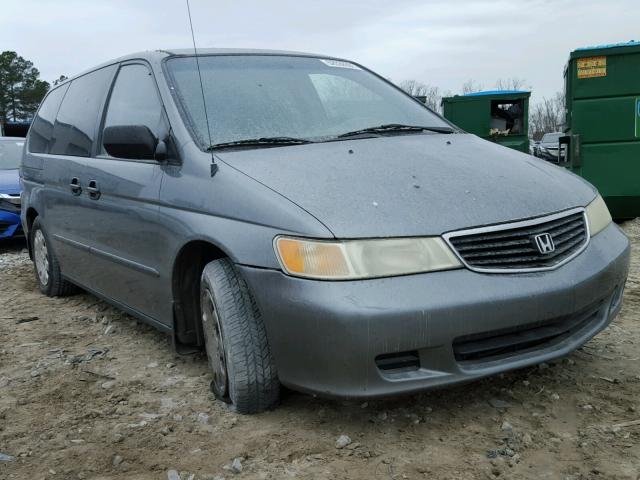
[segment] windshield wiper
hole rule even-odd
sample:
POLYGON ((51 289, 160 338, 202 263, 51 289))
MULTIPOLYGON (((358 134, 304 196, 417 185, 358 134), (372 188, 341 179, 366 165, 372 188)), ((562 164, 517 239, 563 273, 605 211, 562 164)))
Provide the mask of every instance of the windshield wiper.
POLYGON ((376 134, 393 133, 429 131, 439 133, 455 133, 454 129, 450 127, 423 126, 396 124, 392 123, 393 124, 386 124, 362 129, 344 133, 336 136, 339 138, 343 138, 365 134, 376 134))
POLYGON ((218 143, 208 146, 207 151, 227 148, 247 146, 262 146, 285 145, 296 145, 313 143, 313 141, 301 138, 287 137, 262 137, 260 138, 246 139, 234 141, 218 143))

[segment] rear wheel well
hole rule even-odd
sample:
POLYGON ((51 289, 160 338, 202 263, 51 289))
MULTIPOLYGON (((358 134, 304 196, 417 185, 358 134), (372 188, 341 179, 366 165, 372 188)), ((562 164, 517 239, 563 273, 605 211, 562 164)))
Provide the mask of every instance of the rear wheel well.
POLYGON ((200 280, 203 269, 211 260, 228 257, 219 247, 205 241, 193 241, 182 247, 176 258, 172 273, 172 288, 174 304, 174 338, 178 351, 190 350, 183 347, 196 347, 204 344, 199 310, 200 296, 200 280))
POLYGON ((26 213, 27 226, 27 230, 25 234, 28 249, 30 257, 32 258, 32 251, 30 239, 32 226, 35 220, 38 215, 38 213, 33 207, 29 207, 26 213))

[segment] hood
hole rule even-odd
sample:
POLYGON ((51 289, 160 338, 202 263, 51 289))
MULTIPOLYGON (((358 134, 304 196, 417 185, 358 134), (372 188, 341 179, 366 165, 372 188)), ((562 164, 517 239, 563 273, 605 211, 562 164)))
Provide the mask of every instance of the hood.
POLYGON ((17 194, 21 192, 19 173, 19 169, 13 169, 9 170, 0 170, 0 193, 13 194, 17 194))
POLYGON ((549 163, 468 134, 415 134, 409 135, 260 149, 220 152, 218 158, 289 199, 317 218, 338 238, 439 235, 447 231, 534 217, 578 206, 586 206, 596 195, 594 188, 578 177, 549 163))

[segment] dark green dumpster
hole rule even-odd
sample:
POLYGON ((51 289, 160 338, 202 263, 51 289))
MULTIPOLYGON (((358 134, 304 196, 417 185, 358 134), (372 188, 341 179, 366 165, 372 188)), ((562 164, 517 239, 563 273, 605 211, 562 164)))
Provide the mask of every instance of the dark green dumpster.
POLYGON ((565 71, 566 105, 565 136, 559 142, 568 145, 566 166, 595 185, 603 196, 614 218, 622 219, 640 216, 640 41, 627 43, 583 48, 571 52, 565 71))
POLYGON ((495 91, 487 91, 442 98, 443 113, 446 118, 467 132, 475 134, 485 139, 494 141, 503 145, 529 154, 528 123, 528 111, 530 92, 526 91, 507 90, 499 90, 495 91))

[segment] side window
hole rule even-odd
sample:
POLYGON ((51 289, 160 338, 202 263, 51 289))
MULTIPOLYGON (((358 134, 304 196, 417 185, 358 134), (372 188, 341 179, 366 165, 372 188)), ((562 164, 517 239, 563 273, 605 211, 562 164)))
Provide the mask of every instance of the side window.
POLYGON ((28 151, 35 153, 48 153, 53 133, 54 122, 61 103, 70 84, 66 84, 48 93, 46 97, 41 105, 29 131, 28 147, 28 151))
MULTIPOLYGON (((162 140, 165 136, 167 128, 163 112, 162 106, 152 74, 146 66, 139 64, 132 64, 121 67, 111 94, 104 124, 104 128, 111 126, 142 125, 147 126, 156 137, 162 140)), ((107 154, 102 146, 102 154, 107 154)))
POLYGON ((110 66, 95 71, 73 80, 58 112, 53 131, 53 138, 49 153, 66 155, 87 157, 91 155, 92 145, 95 139, 100 110, 116 66, 110 66))

